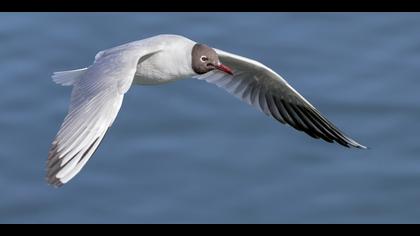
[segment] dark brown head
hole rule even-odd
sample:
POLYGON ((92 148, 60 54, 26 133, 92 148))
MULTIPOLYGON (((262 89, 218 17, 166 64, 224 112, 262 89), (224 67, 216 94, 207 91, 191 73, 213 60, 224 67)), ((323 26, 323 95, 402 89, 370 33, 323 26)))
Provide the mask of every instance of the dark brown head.
POLYGON ((231 75, 233 75, 232 70, 226 66, 222 64, 221 63, 217 54, 214 49, 211 48, 206 45, 197 43, 193 46, 192 53, 192 68, 196 74, 202 74, 206 73, 215 69, 222 71, 231 75))

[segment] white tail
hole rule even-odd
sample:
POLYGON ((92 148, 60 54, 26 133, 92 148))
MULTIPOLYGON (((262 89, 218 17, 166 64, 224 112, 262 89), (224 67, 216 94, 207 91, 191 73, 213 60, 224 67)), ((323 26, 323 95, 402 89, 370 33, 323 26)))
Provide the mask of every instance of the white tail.
POLYGON ((53 81, 58 84, 60 84, 64 86, 68 86, 72 85, 83 75, 87 68, 83 68, 81 69, 66 71, 54 72, 52 76, 53 81))

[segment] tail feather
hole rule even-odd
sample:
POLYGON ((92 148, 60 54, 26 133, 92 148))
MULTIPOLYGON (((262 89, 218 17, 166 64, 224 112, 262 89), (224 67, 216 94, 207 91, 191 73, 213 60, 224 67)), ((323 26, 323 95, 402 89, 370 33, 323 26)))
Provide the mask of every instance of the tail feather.
POLYGON ((81 68, 83 69, 72 70, 66 71, 54 72, 52 76, 52 80, 56 83, 65 86, 69 86, 74 84, 85 72, 87 68, 81 68))

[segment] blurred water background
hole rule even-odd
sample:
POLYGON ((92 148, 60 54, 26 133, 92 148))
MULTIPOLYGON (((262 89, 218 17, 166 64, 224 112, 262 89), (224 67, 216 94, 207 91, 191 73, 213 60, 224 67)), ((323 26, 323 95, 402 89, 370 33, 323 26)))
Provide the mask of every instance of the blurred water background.
POLYGON ((420 147, 419 143, 420 95, 420 14, 416 13, 0 13, 0 223, 420 223, 420 147), (126 95, 122 109, 99 149, 78 176, 62 188, 55 189, 47 185, 44 179, 48 149, 66 113, 71 89, 55 85, 50 78, 52 72, 80 68, 89 65, 98 51, 131 41, 153 36, 162 33, 180 34, 211 46, 259 60, 280 74, 341 129, 355 139, 372 148, 368 150, 349 149, 311 138, 269 118, 215 86, 197 80, 187 80, 161 86, 133 87, 126 95))

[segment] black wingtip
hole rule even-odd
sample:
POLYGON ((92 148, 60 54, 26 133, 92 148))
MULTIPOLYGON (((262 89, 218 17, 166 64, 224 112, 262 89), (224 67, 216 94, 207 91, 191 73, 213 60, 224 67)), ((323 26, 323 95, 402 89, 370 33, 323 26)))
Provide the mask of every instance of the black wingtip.
POLYGON ((64 183, 59 180, 59 179, 54 176, 48 176, 44 179, 46 179, 47 184, 55 188, 58 188, 64 185, 64 183))
POLYGON ((45 177, 45 181, 51 186, 58 188, 64 185, 57 177, 56 179, 57 170, 59 169, 61 162, 58 156, 57 147, 58 149, 57 143, 58 142, 54 141, 50 149, 47 162, 46 165, 46 171, 47 173, 45 177))

